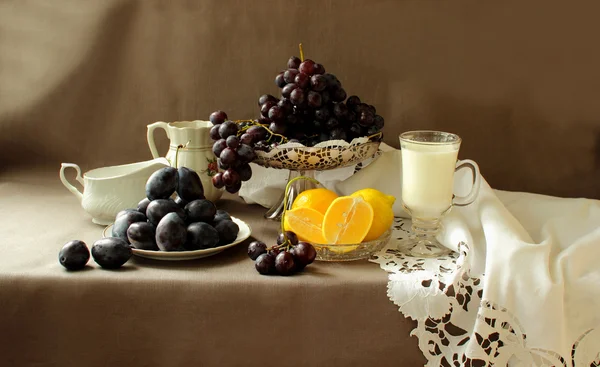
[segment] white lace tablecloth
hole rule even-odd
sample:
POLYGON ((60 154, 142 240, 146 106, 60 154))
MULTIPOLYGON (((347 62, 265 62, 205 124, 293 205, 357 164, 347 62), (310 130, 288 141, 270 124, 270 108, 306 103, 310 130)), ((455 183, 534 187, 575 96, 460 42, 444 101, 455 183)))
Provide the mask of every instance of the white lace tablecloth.
MULTIPOLYGON (((389 275, 387 295, 403 315, 417 321, 417 327, 410 333, 419 339, 419 347, 428 361, 428 366, 600 366, 600 239, 599 224, 600 204, 596 201, 548 198, 536 195, 498 192, 517 215, 526 217, 536 211, 531 205, 546 203, 546 215, 531 223, 530 230, 540 232, 535 235, 541 242, 528 244, 534 253, 538 251, 546 261, 536 262, 526 257, 512 262, 521 265, 508 272, 509 265, 499 270, 493 268, 477 275, 472 271, 473 251, 469 243, 460 241, 457 251, 449 256, 431 259, 405 257, 396 247, 399 240, 407 237, 412 223, 407 219, 396 218, 393 239, 383 250, 372 257, 371 261, 378 263, 389 275), (575 230, 560 233, 561 223, 575 230), (538 300, 530 303, 521 297, 528 294, 538 300), (562 216, 554 216, 562 207, 565 211, 562 216), (504 282, 496 278, 513 279, 504 282), (576 206, 580 210, 568 212, 576 206), (545 288, 556 288, 554 292, 545 288)), ((509 227, 505 227, 507 236, 511 234, 509 227)), ((488 250, 489 257, 495 253, 488 250)))

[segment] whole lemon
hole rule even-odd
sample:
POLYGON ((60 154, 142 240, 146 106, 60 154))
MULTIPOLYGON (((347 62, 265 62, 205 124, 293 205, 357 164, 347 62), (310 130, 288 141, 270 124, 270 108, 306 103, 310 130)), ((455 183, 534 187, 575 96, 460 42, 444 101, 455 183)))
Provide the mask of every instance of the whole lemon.
POLYGON ((355 197, 360 196, 373 207, 374 215, 373 221, 369 231, 363 241, 371 241, 378 238, 390 228, 393 223, 394 215, 392 207, 396 199, 395 196, 387 195, 375 189, 367 188, 355 192, 350 196, 355 197))
POLYGON ((310 208, 316 210, 325 216, 325 214, 330 205, 338 196, 335 192, 324 188, 318 188, 316 189, 312 189, 306 190, 302 192, 297 196, 292 205, 292 209, 304 207, 310 208))

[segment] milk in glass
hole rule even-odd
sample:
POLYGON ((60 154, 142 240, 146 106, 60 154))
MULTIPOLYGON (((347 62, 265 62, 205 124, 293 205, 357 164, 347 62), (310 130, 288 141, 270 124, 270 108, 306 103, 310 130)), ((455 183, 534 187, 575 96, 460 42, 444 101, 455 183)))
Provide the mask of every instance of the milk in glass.
POLYGON ((416 143, 402 142, 402 200, 414 217, 425 218, 437 218, 444 212, 451 207, 453 195, 453 179, 458 155, 459 145, 429 145, 416 143))

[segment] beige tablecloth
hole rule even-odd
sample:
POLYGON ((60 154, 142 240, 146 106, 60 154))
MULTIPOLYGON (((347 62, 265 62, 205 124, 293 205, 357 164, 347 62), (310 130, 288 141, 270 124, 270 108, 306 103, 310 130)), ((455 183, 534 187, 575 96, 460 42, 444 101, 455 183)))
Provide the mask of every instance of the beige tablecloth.
MULTIPOLYGON (((349 263, 314 263, 299 275, 291 277, 261 276, 255 271, 253 263, 246 255, 247 242, 210 258, 181 262, 165 262, 134 258, 118 271, 101 270, 92 260, 83 272, 67 272, 58 262, 58 252, 64 243, 73 239, 82 239, 90 246, 100 237, 103 227, 93 224, 74 196, 63 187, 56 172, 38 171, 10 171, 0 175, 0 336, 0 366, 159 366, 409 366, 424 365, 424 359, 409 331, 415 326, 400 314, 386 296, 387 275, 377 264, 361 261, 349 263)), ((278 223, 263 220, 264 208, 243 204, 236 197, 228 196, 217 204, 248 223, 257 239, 273 242, 277 234, 278 223)))

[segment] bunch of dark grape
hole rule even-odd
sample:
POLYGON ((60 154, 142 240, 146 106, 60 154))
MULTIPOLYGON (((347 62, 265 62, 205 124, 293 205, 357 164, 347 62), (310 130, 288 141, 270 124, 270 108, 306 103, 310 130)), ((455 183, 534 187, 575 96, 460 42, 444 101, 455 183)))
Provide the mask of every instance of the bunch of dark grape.
POLYGON ((116 242, 120 241, 137 249, 157 251, 188 251, 212 248, 232 243, 237 237, 239 230, 238 226, 227 212, 217 209, 215 204, 205 198, 202 183, 197 173, 193 170, 186 167, 175 168, 171 167, 166 167, 158 170, 151 175, 146 184, 146 198, 141 201, 136 209, 126 209, 118 213, 112 228, 112 236, 102 240, 116 242), (175 192, 177 196, 173 199, 175 192))
POLYGON ((263 275, 278 274, 278 275, 287 276, 303 270, 306 266, 312 263, 316 257, 316 250, 310 243, 299 241, 297 235, 293 232, 287 231, 278 235, 277 245, 268 248, 264 242, 258 241, 254 241, 249 244, 248 250, 248 254, 251 259, 255 261, 255 267, 258 272, 263 275))
POLYGON ((212 177, 212 182, 215 187, 220 188, 225 187, 228 192, 233 193, 238 192, 241 187, 242 182, 250 179, 252 175, 252 171, 249 163, 253 161, 256 157, 255 150, 267 145, 265 141, 271 134, 263 127, 251 121, 245 121, 239 124, 233 121, 228 120, 226 112, 220 111, 215 111, 210 116, 210 120, 214 125, 210 131, 210 136, 215 142, 213 145, 213 153, 218 159, 218 165, 222 172, 219 172, 212 177))
POLYGON ((261 116, 258 121, 264 124, 268 123, 271 131, 299 141, 307 146, 313 146, 321 142, 331 140, 344 140, 349 142, 356 137, 371 136, 380 133, 384 123, 384 118, 377 114, 374 106, 362 102, 358 96, 351 96, 346 99, 347 94, 336 76, 326 72, 324 66, 309 59, 303 61, 297 57, 293 56, 288 60, 287 69, 280 72, 275 78, 275 83, 280 89, 281 97, 277 98, 271 95, 264 95, 259 98, 261 116))
POLYGON ((219 168, 224 171, 213 176, 213 185, 218 188, 225 187, 228 192, 235 193, 239 191, 242 182, 250 179, 252 175, 249 163, 256 158, 256 151, 268 151, 281 143, 298 142, 306 146, 314 146, 319 143, 331 140, 344 140, 349 142, 358 137, 370 137, 376 140, 382 140, 381 130, 384 126, 384 118, 377 114, 374 106, 361 102, 360 98, 354 95, 349 97, 336 76, 326 72, 324 66, 309 59, 303 60, 294 56, 288 60, 287 69, 280 72, 275 79, 275 83, 281 90, 281 98, 268 94, 260 96, 258 102, 261 116, 256 120, 238 122, 229 120, 227 114, 222 111, 215 111, 209 117, 214 126, 209 133, 214 141, 213 152, 218 159, 219 168))

